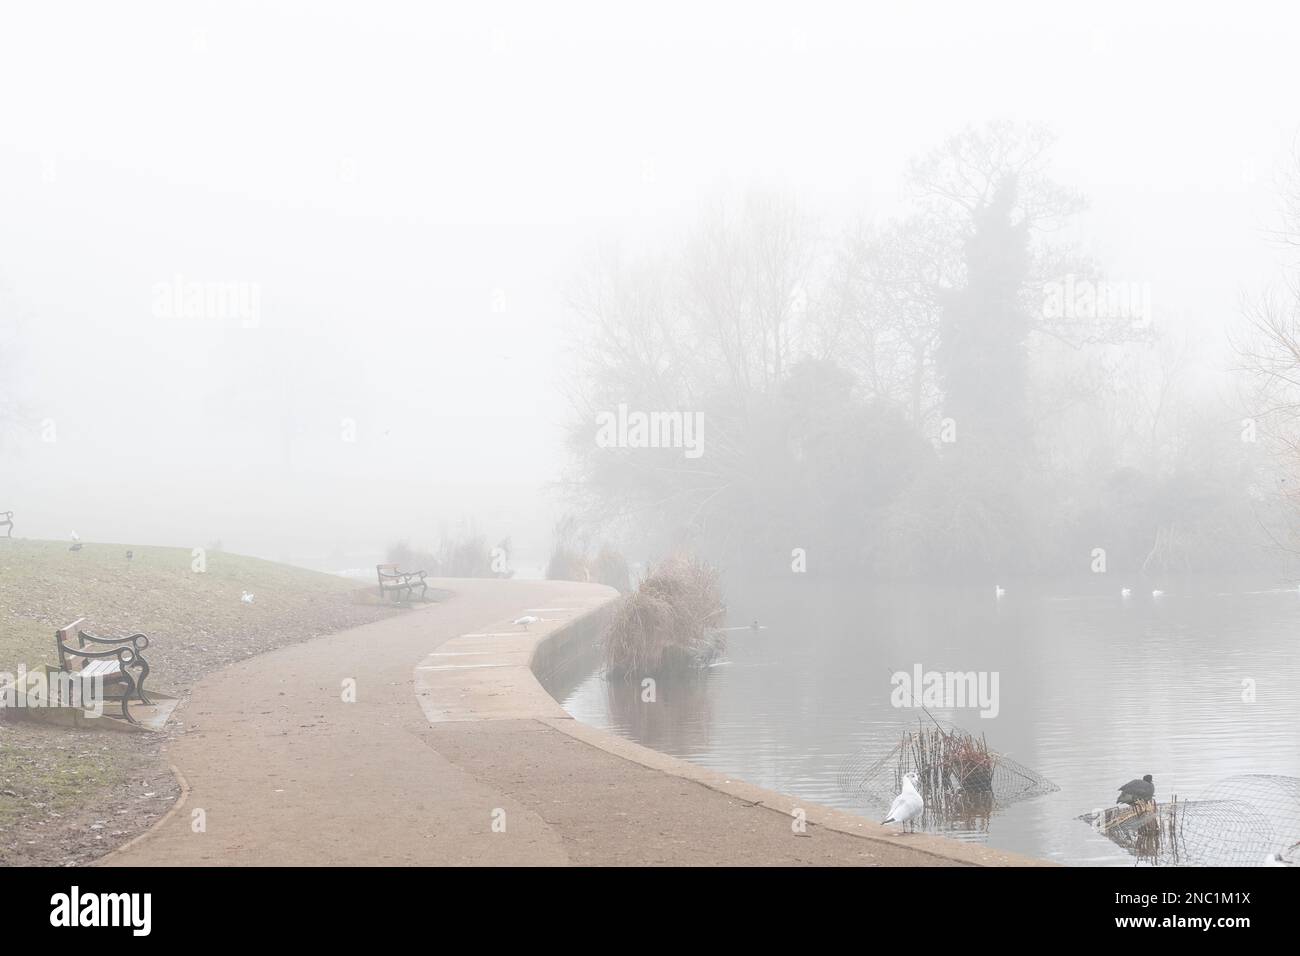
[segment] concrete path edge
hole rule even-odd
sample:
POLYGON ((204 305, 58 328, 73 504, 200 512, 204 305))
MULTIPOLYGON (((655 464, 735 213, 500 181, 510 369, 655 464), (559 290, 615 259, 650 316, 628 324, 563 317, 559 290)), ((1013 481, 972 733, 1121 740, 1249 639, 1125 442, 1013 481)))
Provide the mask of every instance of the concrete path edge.
MULTIPOLYGON (((547 695, 553 704, 530 716, 586 744, 660 772, 680 777, 737 799, 790 816, 801 810, 807 823, 863 839, 906 845, 908 849, 948 861, 979 866, 1053 866, 1051 862, 929 834, 900 834, 860 816, 763 788, 676 758, 582 723, 564 712, 554 713, 559 704, 547 695)), ((579 658, 595 659, 603 626, 613 608, 616 598, 611 598, 552 631, 532 637, 529 669, 540 690, 547 675, 579 658)))
MULTIPOLYGON (((455 721, 532 720, 578 742, 653 771, 690 782, 749 805, 790 817, 801 810, 808 825, 949 863, 985 866, 1053 866, 1045 861, 927 834, 900 835, 863 817, 762 788, 667 755, 576 721, 543 686, 548 678, 566 668, 598 667, 599 638, 619 596, 611 587, 567 583, 553 593, 558 600, 533 602, 568 604, 564 607, 521 608, 528 620, 500 622, 444 640, 414 666, 412 689, 425 718, 432 725, 455 721)), ((163 832, 192 797, 191 783, 180 773, 177 760, 171 767, 180 787, 180 795, 171 808, 150 828, 96 861, 96 866, 129 862, 131 851, 162 842, 163 832)), ((447 581, 448 589, 456 593, 455 582, 447 581)), ((318 640, 337 641, 338 635, 318 640)))

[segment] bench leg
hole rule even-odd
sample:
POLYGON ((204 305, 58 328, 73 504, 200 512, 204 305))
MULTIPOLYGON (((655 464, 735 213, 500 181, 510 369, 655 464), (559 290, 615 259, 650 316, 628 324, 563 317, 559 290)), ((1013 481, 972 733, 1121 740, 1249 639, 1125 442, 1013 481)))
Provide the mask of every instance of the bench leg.
POLYGON ((150 668, 146 660, 139 659, 140 669, 140 673, 138 678, 135 682, 135 692, 141 702, 147 705, 152 705, 152 702, 147 698, 143 689, 143 685, 150 672, 150 668))
POLYGON ((135 681, 127 669, 123 668, 121 672, 127 685, 122 698, 122 713, 124 718, 131 723, 137 723, 129 712, 129 702, 137 693, 135 681))

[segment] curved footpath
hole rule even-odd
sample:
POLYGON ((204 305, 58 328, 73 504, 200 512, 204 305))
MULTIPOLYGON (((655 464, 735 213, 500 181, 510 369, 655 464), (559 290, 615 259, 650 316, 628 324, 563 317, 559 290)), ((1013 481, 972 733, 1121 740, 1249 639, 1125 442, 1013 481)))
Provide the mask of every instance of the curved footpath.
POLYGON ((923 834, 897 836, 871 822, 732 780, 584 726, 570 718, 537 682, 532 670, 574 651, 616 592, 602 586, 552 581, 451 580, 435 582, 455 595, 438 605, 268 653, 227 668, 199 682, 183 712, 188 730, 171 744, 170 758, 187 787, 177 807, 148 833, 100 861, 108 865, 281 865, 846 864, 853 865, 1036 864, 1031 859, 923 834), (791 811, 800 806, 807 814, 806 834, 793 833, 791 811), (543 619, 525 631, 508 623, 526 613, 543 619), (355 686, 355 702, 344 701, 346 686, 355 686))

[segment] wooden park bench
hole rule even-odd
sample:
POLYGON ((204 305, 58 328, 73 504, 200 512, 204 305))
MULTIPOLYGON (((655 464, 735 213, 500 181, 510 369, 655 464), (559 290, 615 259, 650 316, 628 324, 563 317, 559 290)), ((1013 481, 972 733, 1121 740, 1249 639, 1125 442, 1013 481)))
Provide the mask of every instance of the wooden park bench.
POLYGON ((421 599, 425 599, 428 587, 425 580, 426 572, 422 570, 406 572, 400 571, 397 564, 378 564, 377 572, 381 601, 388 592, 394 592, 394 601, 400 601, 404 590, 408 599, 414 596, 414 589, 418 587, 421 591, 421 599))
POLYGON ((56 631, 56 644, 60 670, 79 674, 84 678, 102 678, 106 700, 121 700, 122 716, 131 723, 136 723, 129 711, 129 702, 134 699, 148 705, 153 704, 144 694, 143 685, 151 669, 141 653, 149 646, 149 639, 142 633, 120 638, 97 637, 79 628, 83 618, 56 631), (74 671, 70 663, 70 657, 74 665, 78 659, 81 665, 74 671), (88 644, 92 645, 92 649, 86 650, 88 644))
POLYGON ((0 514, 0 527, 7 527, 7 532, 6 537, 12 537, 13 523, 13 511, 2 511, 0 514))

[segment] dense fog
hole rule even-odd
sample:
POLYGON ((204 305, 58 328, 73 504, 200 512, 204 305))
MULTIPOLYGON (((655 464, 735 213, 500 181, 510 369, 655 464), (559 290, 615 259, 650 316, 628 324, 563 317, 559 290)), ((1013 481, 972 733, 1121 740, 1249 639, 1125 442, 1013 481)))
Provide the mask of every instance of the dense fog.
POLYGON ((0 42, 0 404, 0 503, 22 536, 223 547, 333 570, 371 563, 399 542, 430 551, 460 538, 509 539, 516 573, 540 575, 557 544, 645 562, 686 546, 731 569, 782 570, 799 548, 822 570, 968 578, 1090 570, 1099 546, 1115 566, 1147 573, 1277 567, 1289 541, 1285 346, 1294 316, 1295 192, 1294 13, 1279 5, 1271 27, 1173 8, 1018 6, 995 22, 959 3, 913 8, 662 5, 635 18, 593 4, 548 11, 524 4, 474 9, 233 4, 198 13, 159 3, 132 8, 32 6, 7 11, 0 42), (644 453, 629 416, 675 414, 665 447, 644 453), (1283 317, 1272 340, 1256 329, 1262 316, 1283 317))

